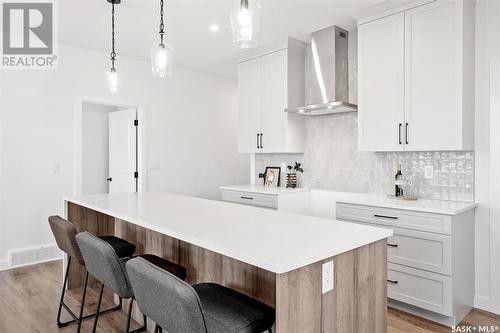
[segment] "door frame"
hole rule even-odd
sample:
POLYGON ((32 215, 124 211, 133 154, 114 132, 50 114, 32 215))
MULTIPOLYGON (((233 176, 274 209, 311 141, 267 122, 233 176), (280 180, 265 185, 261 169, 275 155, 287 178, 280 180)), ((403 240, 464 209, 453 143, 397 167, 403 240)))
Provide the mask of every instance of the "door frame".
POLYGON ((137 173, 138 171, 137 188, 138 192, 142 192, 147 190, 147 157, 146 126, 143 125, 146 123, 146 110, 144 106, 138 103, 120 98, 106 98, 86 96, 76 96, 74 99, 74 114, 73 137, 73 167, 74 171, 73 182, 73 195, 82 195, 82 123, 83 103, 91 103, 104 105, 117 106, 123 108, 131 108, 136 109, 137 113, 138 126, 137 145, 137 173))

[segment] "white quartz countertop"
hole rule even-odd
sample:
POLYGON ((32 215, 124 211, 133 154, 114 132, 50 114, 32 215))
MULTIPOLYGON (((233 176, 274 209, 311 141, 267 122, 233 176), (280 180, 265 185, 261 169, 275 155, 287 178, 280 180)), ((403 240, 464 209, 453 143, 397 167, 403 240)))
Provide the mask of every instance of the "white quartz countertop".
POLYGON ((219 187, 222 190, 241 191, 240 192, 256 193, 263 194, 278 195, 289 194, 291 193, 306 192, 310 190, 307 188, 297 188, 275 187, 266 187, 260 184, 247 184, 243 185, 223 186, 219 187))
POLYGON ((356 194, 352 193, 344 197, 340 196, 336 202, 371 206, 407 210, 425 212, 448 215, 456 215, 477 207, 477 203, 471 202, 465 202, 441 200, 419 199, 414 201, 392 198, 386 195, 364 194, 356 194))
POLYGON ((65 198, 68 201, 106 214, 221 254, 278 274, 284 273, 391 236, 392 230, 383 228, 373 227, 310 216, 294 214, 242 205, 235 205, 231 203, 163 193, 144 192, 134 193, 106 194, 65 198))

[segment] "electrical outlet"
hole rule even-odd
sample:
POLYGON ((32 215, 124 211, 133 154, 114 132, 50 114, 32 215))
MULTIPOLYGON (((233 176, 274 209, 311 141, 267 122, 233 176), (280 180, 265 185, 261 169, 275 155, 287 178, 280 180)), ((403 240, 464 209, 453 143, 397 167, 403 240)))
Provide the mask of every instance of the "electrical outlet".
POLYGON ((426 166, 424 167, 425 179, 433 179, 434 177, 433 178, 434 174, 434 170, 433 172, 434 167, 432 166, 426 166))
POLYGON ((334 289, 334 261, 330 261, 325 263, 322 266, 322 292, 323 294, 329 291, 334 289))

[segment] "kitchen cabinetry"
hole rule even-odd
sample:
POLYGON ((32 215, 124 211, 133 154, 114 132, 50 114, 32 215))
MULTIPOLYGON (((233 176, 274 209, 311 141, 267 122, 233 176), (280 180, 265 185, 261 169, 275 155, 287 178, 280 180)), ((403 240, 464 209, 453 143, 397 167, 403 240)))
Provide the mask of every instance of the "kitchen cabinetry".
POLYGON ((285 42, 274 44, 244 52, 239 56, 238 73, 239 113, 239 153, 260 153, 303 152, 304 121, 302 117, 284 112, 286 108, 304 105, 304 51, 306 44, 296 40, 289 38, 285 42))
POLYGON ((406 7, 400 11, 393 8, 390 16, 386 11, 382 13, 380 18, 372 17, 368 21, 364 19, 358 27, 359 73, 359 124, 359 149, 363 151, 418 151, 441 150, 472 150, 474 145, 474 17, 473 2, 468 0, 438 0, 410 8, 406 7))
POLYGON ((336 217, 340 220, 375 226, 382 226, 393 229, 394 235, 388 239, 387 246, 388 273, 387 277, 389 305, 425 318, 450 326, 458 324, 473 307, 474 299, 474 266, 474 209, 470 209, 454 215, 450 215, 373 206, 341 202, 337 202, 336 217))

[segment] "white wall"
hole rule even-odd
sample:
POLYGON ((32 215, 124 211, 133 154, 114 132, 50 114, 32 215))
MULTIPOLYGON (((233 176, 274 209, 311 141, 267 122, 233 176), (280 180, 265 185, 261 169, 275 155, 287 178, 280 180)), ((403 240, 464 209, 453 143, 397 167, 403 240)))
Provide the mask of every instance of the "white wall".
POLYGON ((490 0, 477 0, 476 5, 476 93, 475 144, 476 167, 475 180, 475 198, 479 205, 476 211, 476 230, 475 235, 476 255, 476 295, 475 306, 487 310, 500 313, 500 297, 498 269, 500 262, 500 252, 498 248, 500 244, 500 236, 493 231, 499 230, 500 216, 496 216, 495 212, 500 208, 500 201, 496 198, 489 195, 499 188, 500 170, 489 168, 492 161, 500 156, 495 156, 495 152, 500 148, 500 142, 492 140, 494 132, 490 132, 490 112, 495 112, 490 107, 490 76, 490 66, 492 62, 500 58, 500 23, 498 19, 500 15, 500 2, 490 0))
POLYGON ((115 111, 117 108, 112 106, 88 103, 83 103, 82 108, 82 167, 81 171, 82 175, 82 194, 91 194, 108 193, 108 183, 106 180, 109 176, 109 112, 115 111))
POLYGON ((219 198, 218 185, 243 183, 248 182, 249 169, 247 156, 237 155, 237 89, 234 81, 205 74, 175 69, 172 79, 163 80, 152 77, 149 63, 127 59, 118 56, 117 66, 121 81, 119 92, 115 95, 107 93, 104 74, 109 65, 107 52, 102 53, 66 46, 59 46, 59 68, 55 70, 16 70, 3 71, 1 79, 1 126, 0 131, 1 169, 0 260, 5 260, 9 249, 29 247, 53 242, 46 218, 53 213, 62 214, 63 197, 73 193, 74 163, 73 134, 75 101, 83 96, 98 100, 108 99, 119 100, 128 105, 141 105, 145 109, 148 150, 146 158, 150 169, 148 187, 152 190, 177 192, 212 198, 219 198))

